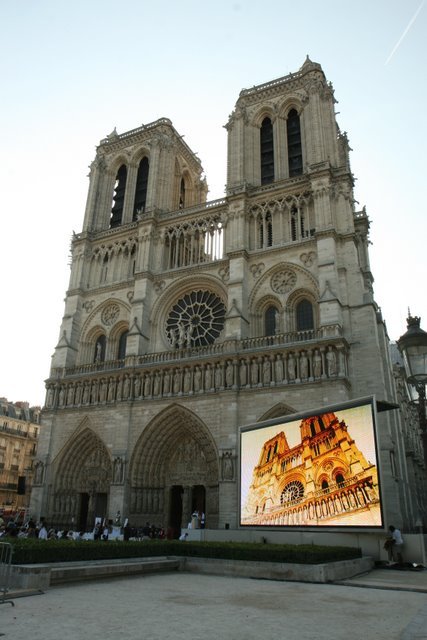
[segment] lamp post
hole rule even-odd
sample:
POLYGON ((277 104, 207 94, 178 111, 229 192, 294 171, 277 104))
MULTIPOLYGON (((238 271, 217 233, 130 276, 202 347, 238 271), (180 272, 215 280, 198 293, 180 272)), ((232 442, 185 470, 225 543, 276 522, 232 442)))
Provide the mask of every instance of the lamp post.
POLYGON ((426 408, 426 390, 425 386, 427 382, 427 333, 420 328, 420 317, 412 317, 410 314, 407 320, 407 332, 401 336, 397 342, 398 347, 402 355, 404 363, 405 371, 408 383, 414 386, 418 394, 419 423, 424 453, 424 464, 427 471, 427 431, 426 408))

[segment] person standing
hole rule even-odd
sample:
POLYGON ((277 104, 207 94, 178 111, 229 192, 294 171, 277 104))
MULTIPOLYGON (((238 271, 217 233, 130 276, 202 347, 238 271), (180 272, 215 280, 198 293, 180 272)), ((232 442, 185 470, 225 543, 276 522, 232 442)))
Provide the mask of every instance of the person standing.
POLYGON ((392 525, 389 526, 390 535, 389 539, 390 543, 387 547, 389 557, 389 561, 394 561, 400 564, 403 564, 402 550, 404 542, 400 530, 396 528, 392 525))

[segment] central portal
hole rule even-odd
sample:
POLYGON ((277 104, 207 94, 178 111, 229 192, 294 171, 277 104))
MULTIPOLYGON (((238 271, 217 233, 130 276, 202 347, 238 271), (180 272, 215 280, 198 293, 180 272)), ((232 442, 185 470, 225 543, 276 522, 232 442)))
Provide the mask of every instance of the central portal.
POLYGON ((169 536, 175 538, 180 536, 182 528, 187 528, 189 523, 192 522, 194 527, 195 519, 192 514, 198 514, 196 519, 198 528, 204 526, 206 506, 206 491, 204 485, 195 485, 190 487, 181 485, 173 485, 170 490, 169 514, 168 523, 169 536))

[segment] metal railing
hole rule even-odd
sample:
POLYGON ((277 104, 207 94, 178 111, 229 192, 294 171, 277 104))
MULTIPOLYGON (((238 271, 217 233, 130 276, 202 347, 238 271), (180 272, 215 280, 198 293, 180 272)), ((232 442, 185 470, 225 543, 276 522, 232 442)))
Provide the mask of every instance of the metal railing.
POLYGON ((8 603, 14 606, 14 602, 10 599, 6 599, 7 594, 9 590, 9 585, 11 570, 11 564, 13 549, 12 545, 10 543, 0 542, 0 604, 8 603))

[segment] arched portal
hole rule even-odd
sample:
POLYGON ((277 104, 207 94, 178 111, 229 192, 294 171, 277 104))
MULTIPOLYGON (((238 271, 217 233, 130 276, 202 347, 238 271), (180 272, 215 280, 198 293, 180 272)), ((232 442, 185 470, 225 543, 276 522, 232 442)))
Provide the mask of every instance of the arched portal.
POLYGON ((159 414, 147 427, 137 443, 131 460, 130 471, 131 492, 130 517, 132 524, 139 526, 148 522, 169 529, 170 536, 178 536, 181 528, 187 526, 192 514, 196 510, 205 514, 207 527, 216 528, 218 524, 218 455, 215 443, 205 424, 193 413, 184 407, 174 404, 159 414))
POLYGON ((108 513, 109 489, 112 477, 112 466, 110 456, 103 442, 90 428, 86 427, 78 433, 67 446, 64 452, 53 464, 56 468, 55 481, 50 512, 51 524, 59 528, 70 528, 82 530, 92 529, 96 518, 106 518, 108 513))

